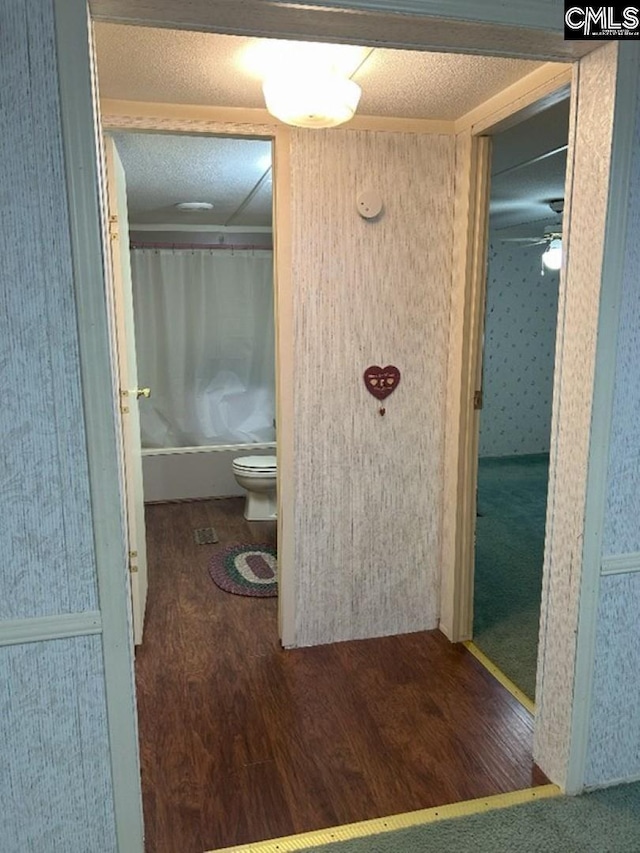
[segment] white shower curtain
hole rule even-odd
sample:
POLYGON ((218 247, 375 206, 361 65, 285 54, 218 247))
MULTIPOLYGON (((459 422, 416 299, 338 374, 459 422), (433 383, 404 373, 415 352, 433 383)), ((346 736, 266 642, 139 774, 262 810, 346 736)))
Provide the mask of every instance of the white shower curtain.
POLYGON ((159 448, 264 442, 275 440, 273 269, 272 251, 260 250, 198 250, 133 249, 131 259, 139 387, 151 387, 151 398, 140 405, 142 447, 159 448))

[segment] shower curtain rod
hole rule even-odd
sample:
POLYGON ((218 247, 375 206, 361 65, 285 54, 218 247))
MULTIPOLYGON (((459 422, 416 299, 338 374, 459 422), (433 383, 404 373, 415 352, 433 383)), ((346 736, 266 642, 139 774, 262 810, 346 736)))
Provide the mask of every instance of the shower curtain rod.
POLYGON ((240 244, 200 244, 178 243, 150 242, 130 241, 130 249, 146 249, 197 250, 255 250, 272 251, 273 247, 264 245, 240 244))

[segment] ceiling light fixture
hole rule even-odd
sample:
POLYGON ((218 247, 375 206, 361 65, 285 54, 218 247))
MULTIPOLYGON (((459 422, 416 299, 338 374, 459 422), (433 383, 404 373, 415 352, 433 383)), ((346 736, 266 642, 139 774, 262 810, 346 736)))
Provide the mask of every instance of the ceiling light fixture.
POLYGON ((182 202, 175 205, 177 209, 183 212, 204 212, 213 209, 213 204, 208 202, 201 202, 196 201, 192 202, 182 202))
POLYGON ((562 240, 559 238, 554 238, 549 243, 542 256, 543 272, 544 275, 544 268, 552 271, 556 271, 560 270, 562 263, 562 240))
POLYGON ((267 109, 274 116, 288 125, 306 128, 324 128, 335 127, 348 121, 354 116, 361 94, 361 88, 353 81, 332 71, 299 74, 291 69, 287 75, 281 73, 266 78, 263 84, 263 90, 267 109))

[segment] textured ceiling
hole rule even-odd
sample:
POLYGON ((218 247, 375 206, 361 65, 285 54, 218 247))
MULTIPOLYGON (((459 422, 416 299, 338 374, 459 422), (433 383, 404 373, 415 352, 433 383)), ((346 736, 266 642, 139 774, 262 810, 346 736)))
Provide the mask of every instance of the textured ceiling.
POLYGON ((549 201, 564 198, 564 185, 566 165, 566 150, 562 150, 540 161, 525 165, 515 173, 494 177, 492 181, 491 202, 491 214, 492 228, 505 236, 528 235, 543 235, 545 228, 560 224, 560 219, 549 207, 549 201))
MULTIPOLYGON (((265 107, 260 84, 264 71, 259 68, 260 61, 270 48, 279 59, 296 49, 296 43, 213 34, 97 23, 95 27, 99 78, 101 96, 107 98, 159 102, 242 107, 265 107)), ((425 118, 451 120, 459 117, 536 68, 540 63, 521 60, 360 47, 341 45, 333 48, 342 69, 362 86, 362 97, 358 112, 362 115, 425 118)), ((315 50, 313 45, 303 44, 302 54, 307 56, 315 50)), ((271 53, 266 62, 271 66, 274 57, 271 53)))
MULTIPOLYGON (((509 59, 360 47, 349 45, 322 45, 100 23, 96 25, 96 45, 100 91, 102 98, 235 107, 264 108, 261 83, 265 70, 284 60, 284 68, 290 69, 295 61, 330 52, 328 61, 358 82, 363 89, 358 115, 455 120, 537 67, 538 63, 509 59)), ((119 133, 117 142, 128 178, 131 222, 138 224, 171 224, 263 226, 271 224, 271 181, 260 183, 270 154, 270 143, 262 141, 190 136, 119 133), (208 213, 178 214, 174 205, 180 201, 211 201, 215 207, 208 213)), ((568 111, 566 101, 494 138, 491 213, 491 227, 510 237, 540 233, 557 222, 546 202, 564 195, 565 151, 546 156, 566 144, 568 111)))
POLYGON ((542 237, 547 229, 558 230, 561 225, 561 217, 553 213, 549 206, 549 201, 564 198, 569 115, 569 100, 567 99, 506 131, 493 137, 493 149, 490 208, 492 230, 499 238, 530 237, 542 237))
POLYGON ((267 141, 237 138, 133 133, 118 133, 113 135, 125 170, 130 221, 132 225, 177 223, 200 225, 271 226, 271 143, 267 141), (212 203, 214 208, 208 212, 186 213, 177 210, 175 204, 184 201, 200 201, 212 203))

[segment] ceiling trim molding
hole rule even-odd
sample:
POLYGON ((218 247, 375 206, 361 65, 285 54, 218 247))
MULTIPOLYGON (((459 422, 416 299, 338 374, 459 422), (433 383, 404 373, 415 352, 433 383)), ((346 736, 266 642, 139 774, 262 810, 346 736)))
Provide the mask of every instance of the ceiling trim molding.
POLYGON ((457 53, 479 54, 538 60, 574 61, 602 44, 597 41, 565 40, 561 28, 546 21, 541 2, 548 10, 551 19, 556 0, 539 0, 537 5, 517 0, 508 3, 498 0, 480 3, 475 0, 450 0, 450 6, 436 0, 384 0, 384 8, 375 0, 340 0, 336 3, 305 4, 283 0, 192 0, 187 4, 171 0, 89 0, 93 20, 116 23, 249 36, 309 40, 457 53), (442 8, 447 8, 448 17, 443 17, 442 8))
MULTIPOLYGON (((455 127, 457 134, 469 130, 476 136, 491 128, 492 133, 503 131, 520 120, 519 111, 550 97, 556 92, 562 92, 570 86, 573 72, 573 64, 546 63, 469 112, 455 122, 455 127)), ((549 106, 552 101, 547 101, 544 106, 549 106)))
POLYGON ((158 130, 174 130, 178 132, 235 133, 242 135, 262 136, 268 139, 273 137, 276 130, 287 126, 273 117, 264 109, 173 104, 109 99, 101 99, 101 123, 106 130, 130 129, 135 130, 149 129, 158 130))
MULTIPOLYGON (((174 104, 107 99, 103 99, 101 103, 102 125, 107 130, 158 130, 166 132, 237 133, 244 135, 272 137, 277 130, 289 127, 275 118, 265 109, 174 104)), ((426 134, 455 134, 455 125, 454 121, 356 115, 351 121, 329 131, 348 130, 426 134)))
MULTIPOLYGON (((426 17, 443 18, 443 5, 446 5, 446 18, 529 28, 554 32, 563 32, 563 4, 554 0, 514 0, 506 4, 503 0, 484 0, 480 3, 476 0, 447 0, 446 4, 439 0, 376 0, 375 7, 380 12, 426 17)), ((328 3, 323 0, 305 0, 306 5, 311 6, 339 8, 360 11, 371 9, 372 5, 371 0, 332 0, 328 3)), ((270 0, 275 5, 292 5, 286 0, 270 0)))
POLYGON ((455 133, 455 122, 450 120, 376 116, 356 115, 353 120, 335 129, 354 130, 362 130, 378 132, 397 132, 419 134, 442 134, 447 135, 455 133))

